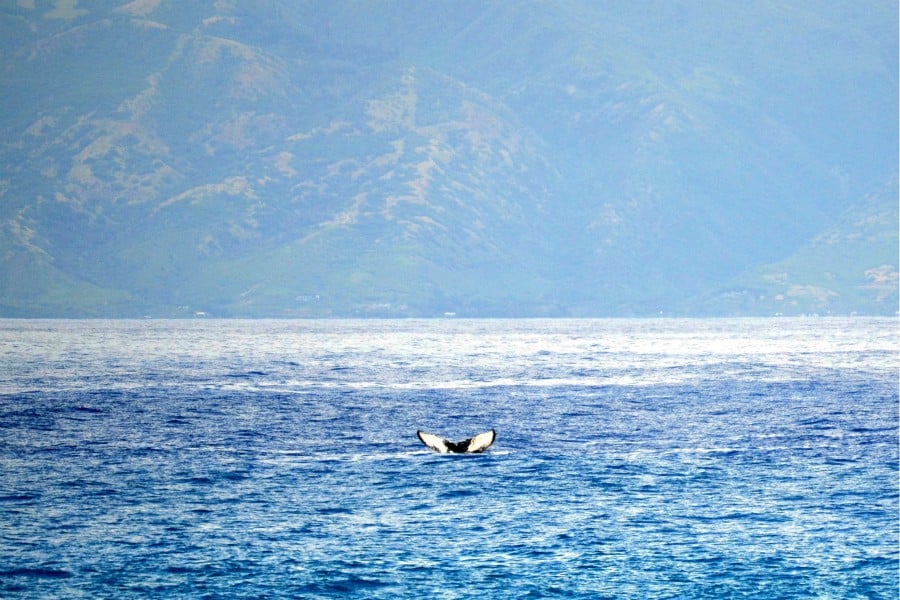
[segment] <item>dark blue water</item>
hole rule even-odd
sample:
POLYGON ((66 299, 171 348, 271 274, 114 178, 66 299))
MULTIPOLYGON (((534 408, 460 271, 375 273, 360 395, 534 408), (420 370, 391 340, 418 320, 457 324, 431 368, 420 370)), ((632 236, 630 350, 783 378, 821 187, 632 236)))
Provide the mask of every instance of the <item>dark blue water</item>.
POLYGON ((677 321, 0 321, 0 596, 30 598, 258 598, 471 598, 898 598, 898 329, 896 319, 677 321), (437 455, 418 443, 417 428, 460 439, 494 427, 497 443, 484 455, 437 455))

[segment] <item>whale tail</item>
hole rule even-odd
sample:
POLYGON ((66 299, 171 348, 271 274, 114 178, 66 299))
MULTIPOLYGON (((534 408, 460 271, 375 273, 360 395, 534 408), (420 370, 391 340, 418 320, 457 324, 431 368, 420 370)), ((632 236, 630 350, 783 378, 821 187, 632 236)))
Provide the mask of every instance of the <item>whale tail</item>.
POLYGON ((430 448, 440 453, 480 453, 484 451, 493 444, 497 434, 493 428, 490 431, 482 433, 460 442, 452 442, 435 435, 418 430, 417 435, 422 442, 430 448))

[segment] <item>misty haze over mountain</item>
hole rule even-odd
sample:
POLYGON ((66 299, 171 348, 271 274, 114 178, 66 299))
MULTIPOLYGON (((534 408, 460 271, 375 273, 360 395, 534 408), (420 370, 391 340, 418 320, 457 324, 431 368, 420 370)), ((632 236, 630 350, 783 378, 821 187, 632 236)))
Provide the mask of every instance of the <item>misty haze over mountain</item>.
POLYGON ((1 0, 0 22, 0 316, 272 316, 642 316, 651 315, 896 314, 898 306, 898 12, 895 1, 864 0, 739 2, 694 0, 493 2, 110 1, 1 0))

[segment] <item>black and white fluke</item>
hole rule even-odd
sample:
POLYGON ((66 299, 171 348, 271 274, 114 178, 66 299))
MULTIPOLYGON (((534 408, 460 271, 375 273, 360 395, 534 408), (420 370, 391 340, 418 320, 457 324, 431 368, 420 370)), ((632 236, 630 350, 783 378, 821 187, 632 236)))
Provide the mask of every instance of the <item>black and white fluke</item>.
POLYGON ((490 431, 479 434, 471 438, 458 442, 452 442, 435 435, 424 432, 420 430, 416 432, 420 440, 428 447, 440 453, 480 453, 484 451, 493 444, 496 436, 495 430, 491 429, 490 431))

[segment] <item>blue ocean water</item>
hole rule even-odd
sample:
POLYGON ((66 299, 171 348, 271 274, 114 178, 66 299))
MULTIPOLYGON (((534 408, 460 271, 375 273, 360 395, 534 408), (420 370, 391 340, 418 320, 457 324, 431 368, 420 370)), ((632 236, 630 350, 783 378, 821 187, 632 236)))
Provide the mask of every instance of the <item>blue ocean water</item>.
POLYGON ((405 598, 417 595, 439 598, 898 598, 898 322, 893 319, 717 320, 0 321, 0 596, 30 598, 405 598), (499 432, 494 446, 482 455, 437 455, 418 443, 417 428, 458 440, 493 427, 499 432))

